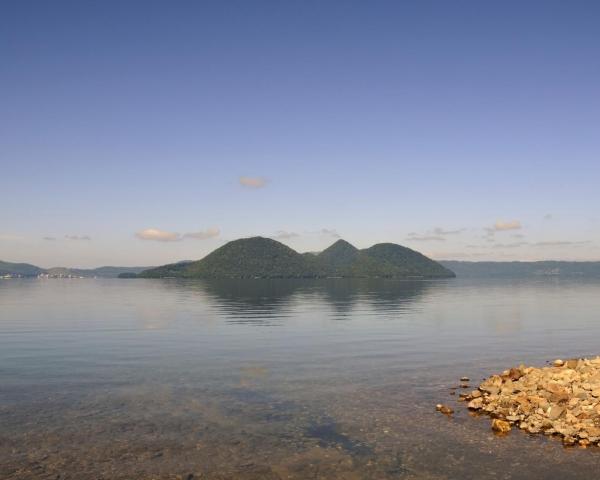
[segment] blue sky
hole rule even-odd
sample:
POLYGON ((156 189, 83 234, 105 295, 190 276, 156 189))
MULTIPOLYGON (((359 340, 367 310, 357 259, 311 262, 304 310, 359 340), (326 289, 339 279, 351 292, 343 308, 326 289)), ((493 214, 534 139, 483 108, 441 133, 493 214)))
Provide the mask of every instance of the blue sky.
POLYGON ((320 250, 340 236, 360 247, 383 241, 399 242, 440 259, 600 259, 600 3, 592 1, 462 2, 235 1, 195 2, 36 2, 5 2, 0 8, 0 164, 3 181, 0 208, 0 260, 32 262, 44 266, 148 265, 201 257, 227 240, 250 235, 275 236, 299 251, 320 250))

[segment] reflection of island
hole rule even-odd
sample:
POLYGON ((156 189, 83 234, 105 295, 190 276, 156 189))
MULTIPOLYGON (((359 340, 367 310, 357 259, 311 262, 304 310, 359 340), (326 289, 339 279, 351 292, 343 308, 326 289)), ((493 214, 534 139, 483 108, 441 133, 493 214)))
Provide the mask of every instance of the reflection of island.
POLYGON ((229 321, 237 323, 275 324, 289 312, 293 295, 301 288, 301 280, 247 280, 237 279, 225 280, 215 279, 195 282, 203 291, 214 308, 220 313, 227 317, 229 321))
POLYGON ((295 305, 321 304, 332 309, 341 316, 349 316, 361 306, 376 312, 400 312, 418 301, 427 291, 444 285, 446 281, 402 281, 386 279, 332 279, 310 280, 221 280, 185 281, 177 282, 177 287, 201 291, 205 295, 212 307, 232 322, 270 325, 282 323, 286 317, 291 316, 295 305))

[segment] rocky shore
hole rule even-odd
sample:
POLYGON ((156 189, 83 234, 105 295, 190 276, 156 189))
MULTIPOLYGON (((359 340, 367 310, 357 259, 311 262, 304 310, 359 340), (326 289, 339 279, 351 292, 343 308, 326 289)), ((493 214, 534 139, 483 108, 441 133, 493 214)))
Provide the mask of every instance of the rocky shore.
POLYGON ((533 434, 559 435, 565 445, 577 445, 586 446, 600 443, 600 357, 588 359, 555 360, 550 366, 539 368, 521 366, 510 369, 488 378, 474 391, 460 394, 461 400, 467 401, 470 410, 490 415, 493 419, 492 428, 498 432, 507 433, 513 426, 533 434))

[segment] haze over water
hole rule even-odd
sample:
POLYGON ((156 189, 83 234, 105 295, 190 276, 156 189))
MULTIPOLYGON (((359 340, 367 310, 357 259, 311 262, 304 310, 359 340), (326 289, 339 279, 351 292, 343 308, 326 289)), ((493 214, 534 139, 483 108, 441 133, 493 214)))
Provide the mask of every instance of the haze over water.
POLYGON ((386 280, 260 281, 99 280, 9 280, 0 282, 0 477, 4 479, 55 478, 199 478, 498 478, 590 478, 590 470, 600 468, 600 453, 594 449, 564 449, 558 440, 527 436, 515 429, 507 438, 492 435, 488 418, 471 416, 449 391, 466 374, 474 385, 485 376, 520 363, 542 365, 546 360, 598 354, 600 281, 541 278, 537 280, 484 279, 407 282, 386 280), (457 410, 452 420, 434 411, 437 402, 447 403, 457 410))

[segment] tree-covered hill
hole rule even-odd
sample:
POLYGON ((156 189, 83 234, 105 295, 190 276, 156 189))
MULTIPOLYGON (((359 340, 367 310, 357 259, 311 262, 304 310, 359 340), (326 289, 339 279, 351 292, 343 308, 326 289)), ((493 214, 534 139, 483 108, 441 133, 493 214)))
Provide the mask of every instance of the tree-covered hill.
POLYGON ((600 278, 600 262, 586 261, 546 261, 524 262, 517 261, 509 262, 478 261, 474 262, 468 261, 450 261, 440 261, 441 264, 455 272, 461 278, 507 277, 514 278, 541 277, 565 277, 596 278, 600 278))
POLYGON ((0 276, 9 275, 28 277, 38 276, 37 275, 43 272, 43 269, 31 264, 23 263, 14 263, 10 262, 0 261, 0 276))
POLYGON ((53 277, 89 277, 116 278, 121 274, 127 272, 137 274, 151 267, 123 267, 107 266, 90 269, 83 269, 60 267, 55 267, 46 269, 33 265, 25 263, 16 263, 0 261, 0 276, 8 275, 18 277, 35 277, 39 275, 47 275, 53 277))
POLYGON ((253 237, 232 241, 222 246, 201 260, 184 264, 170 264, 142 272, 139 276, 145 278, 181 277, 186 278, 313 278, 336 277, 379 277, 402 278, 446 278, 455 276, 452 272, 419 253, 401 246, 392 244, 380 244, 364 250, 359 250, 344 240, 339 240, 319 254, 301 254, 281 243, 268 238, 253 237))
POLYGON ((400 245, 391 243, 381 243, 373 246, 362 251, 371 258, 376 259, 390 269, 391 276, 398 277, 407 277, 420 276, 428 278, 448 278, 456 276, 454 272, 435 261, 416 251, 400 245))

